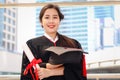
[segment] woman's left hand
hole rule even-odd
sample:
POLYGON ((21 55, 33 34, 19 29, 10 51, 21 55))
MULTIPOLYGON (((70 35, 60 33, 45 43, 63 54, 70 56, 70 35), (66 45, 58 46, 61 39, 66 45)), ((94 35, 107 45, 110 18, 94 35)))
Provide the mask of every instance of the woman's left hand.
POLYGON ((47 78, 51 76, 55 76, 64 75, 64 66, 62 66, 60 67, 51 69, 45 68, 38 68, 38 75, 40 80, 45 79, 43 78, 47 78))
POLYGON ((46 68, 50 69, 54 69, 62 66, 64 64, 53 65, 49 63, 47 63, 46 66, 46 68))

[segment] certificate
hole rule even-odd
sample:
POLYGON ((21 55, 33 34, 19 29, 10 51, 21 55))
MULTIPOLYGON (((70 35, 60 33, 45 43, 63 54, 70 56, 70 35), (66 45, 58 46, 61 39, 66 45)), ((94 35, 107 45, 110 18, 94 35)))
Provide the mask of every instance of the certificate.
POLYGON ((40 59, 36 60, 34 56, 33 55, 33 54, 27 44, 23 45, 25 46, 22 46, 25 53, 30 62, 27 66, 25 70, 24 69, 24 74, 25 76, 28 72, 29 69, 30 71, 30 72, 33 78, 33 80, 38 80, 38 76, 37 69, 41 67, 37 64, 42 62, 42 60, 40 59), (35 76, 33 76, 32 70, 30 69, 34 68, 35 76))

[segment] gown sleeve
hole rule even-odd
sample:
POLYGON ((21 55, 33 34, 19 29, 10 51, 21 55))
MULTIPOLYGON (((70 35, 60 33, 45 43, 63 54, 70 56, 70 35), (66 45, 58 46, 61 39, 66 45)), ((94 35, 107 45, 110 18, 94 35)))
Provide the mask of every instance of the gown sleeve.
POLYGON ((32 77, 29 71, 28 70, 28 74, 26 75, 24 75, 24 71, 26 67, 29 63, 29 59, 28 61, 27 57, 23 51, 22 61, 22 65, 21 70, 20 80, 32 80, 32 77))
MULTIPOLYGON (((21 73, 20 80, 32 80, 32 76, 31 75, 29 70, 28 72, 25 76, 24 74, 24 71, 27 65, 30 63, 24 51, 23 52, 22 60, 21 73)), ((28 41, 27 44, 31 50, 33 49, 28 41)), ((32 72, 33 72, 33 68, 32 67, 32 72)), ((35 73, 33 73, 33 74, 34 74, 35 73)))
MULTIPOLYGON (((85 56, 83 53, 83 56, 80 62, 81 63, 76 63, 72 64, 74 63, 65 64, 64 67, 65 65, 64 74, 65 80, 87 80, 86 73, 86 67, 85 60, 85 56)), ((82 48, 80 43, 76 41, 77 47, 78 48, 82 48)))
MULTIPOLYGON (((22 62, 21 71, 20 80, 33 80, 33 78, 31 74, 30 75, 30 71, 27 71, 29 72, 25 75, 23 74, 26 67, 30 62, 29 61, 24 51, 23 50, 22 62)), ((33 53, 38 53, 35 51, 37 51, 35 47, 33 45, 32 47, 32 42, 31 41, 27 41, 27 44, 32 52, 33 53)), ((46 63, 40 63, 40 65, 39 63, 40 67, 46 67, 46 63)), ((33 54, 35 58, 37 58, 37 54, 33 54)), ((35 76, 33 69, 32 67, 33 76, 34 74, 35 76)))

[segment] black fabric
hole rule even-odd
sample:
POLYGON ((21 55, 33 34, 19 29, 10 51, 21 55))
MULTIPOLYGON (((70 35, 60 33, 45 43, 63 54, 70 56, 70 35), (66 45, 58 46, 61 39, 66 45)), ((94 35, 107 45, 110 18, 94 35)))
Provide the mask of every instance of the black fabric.
MULTIPOLYGON (((44 36, 36 38, 35 38, 27 41, 27 44, 31 50, 35 58, 37 59, 41 58, 43 62, 42 64, 44 64, 43 68, 44 66, 45 68, 45 64, 48 63, 49 59, 51 54, 47 52, 45 52, 45 48, 46 49, 51 46, 54 46, 54 43, 52 42, 44 36)), ((79 61, 81 62, 74 64, 64 64, 65 69, 64 70, 64 75, 62 76, 55 76, 43 79, 41 80, 83 80, 87 80, 85 76, 85 79, 82 77, 84 77, 83 74, 82 60, 79 61)), ((29 61, 26 56, 24 52, 23 53, 22 64, 21 73, 20 80, 33 80, 31 75, 29 71, 27 75, 23 75, 23 72, 28 64, 29 64, 29 61)), ((75 40, 74 40, 76 43, 77 48, 81 48, 81 45, 75 40)), ((60 39, 56 42, 56 46, 60 46, 60 40, 62 39, 58 38, 60 39)), ((58 35, 58 37, 59 37, 63 35, 58 35)), ((66 46, 64 47, 68 47, 70 46, 66 46)))
POLYGON ((81 63, 79 62, 83 59, 82 58, 83 53, 87 53, 85 52, 81 49, 75 48, 61 47, 56 46, 52 46, 48 48, 45 50, 45 51, 51 54, 49 59, 49 63, 53 64, 57 65, 55 64, 60 64, 73 63, 81 63))
POLYGON ((82 54, 84 53, 77 51, 70 51, 72 52, 67 52, 61 55, 58 55, 52 52, 51 53, 50 51, 51 55, 49 59, 49 63, 54 64, 59 64, 72 63, 80 63, 80 62, 82 59, 82 54))
POLYGON ((46 68, 46 63, 40 63, 39 66, 45 68, 46 68))

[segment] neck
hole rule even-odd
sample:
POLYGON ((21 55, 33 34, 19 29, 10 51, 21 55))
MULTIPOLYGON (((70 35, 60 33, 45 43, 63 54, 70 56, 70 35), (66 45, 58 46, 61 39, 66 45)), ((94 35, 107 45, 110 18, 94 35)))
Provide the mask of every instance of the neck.
POLYGON ((55 40, 57 33, 46 33, 54 40, 55 40))

